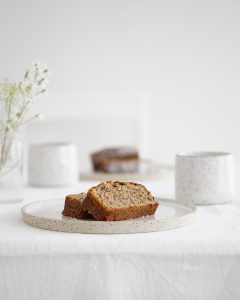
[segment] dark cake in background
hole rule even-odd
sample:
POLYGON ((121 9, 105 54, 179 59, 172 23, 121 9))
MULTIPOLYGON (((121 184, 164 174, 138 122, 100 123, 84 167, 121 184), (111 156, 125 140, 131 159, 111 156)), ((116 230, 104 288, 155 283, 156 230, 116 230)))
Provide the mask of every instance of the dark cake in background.
POLYGON ((106 148, 91 154, 91 158, 94 171, 98 172, 111 173, 144 173, 150 171, 151 165, 149 161, 139 159, 139 153, 135 147, 117 147, 115 148, 106 148))

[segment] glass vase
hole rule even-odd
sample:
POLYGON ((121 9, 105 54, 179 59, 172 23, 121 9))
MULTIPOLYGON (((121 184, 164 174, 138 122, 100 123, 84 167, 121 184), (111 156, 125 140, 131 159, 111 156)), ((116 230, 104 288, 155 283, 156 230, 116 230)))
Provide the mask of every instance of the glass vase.
POLYGON ((22 164, 23 159, 22 152, 22 144, 19 139, 19 136, 15 133, 2 133, 0 138, 0 203, 5 203, 18 202, 23 200, 23 187, 22 164))

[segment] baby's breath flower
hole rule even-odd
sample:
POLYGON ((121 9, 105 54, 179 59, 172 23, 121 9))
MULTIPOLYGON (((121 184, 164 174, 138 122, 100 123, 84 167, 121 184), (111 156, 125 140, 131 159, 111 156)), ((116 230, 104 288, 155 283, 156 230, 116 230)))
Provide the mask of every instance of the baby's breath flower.
POLYGON ((29 70, 26 70, 24 77, 25 81, 27 79, 29 74, 29 70))
POLYGON ((27 117, 29 111, 32 105, 33 105, 40 94, 46 94, 47 90, 46 84, 47 85, 50 74, 46 65, 43 65, 36 61, 31 69, 27 69, 24 74, 22 80, 18 82, 12 81, 8 79, 4 79, 0 84, 0 110, 3 114, 0 118, 1 135, 0 144, 0 174, 3 167, 8 157, 9 153, 5 153, 7 148, 9 152, 10 147, 5 147, 8 142, 9 144, 8 137, 10 131, 16 132, 24 125, 32 120, 41 117, 40 113, 32 116, 27 117))
POLYGON ((36 118, 40 120, 43 120, 44 118, 43 114, 40 114, 40 113, 36 115, 36 118))

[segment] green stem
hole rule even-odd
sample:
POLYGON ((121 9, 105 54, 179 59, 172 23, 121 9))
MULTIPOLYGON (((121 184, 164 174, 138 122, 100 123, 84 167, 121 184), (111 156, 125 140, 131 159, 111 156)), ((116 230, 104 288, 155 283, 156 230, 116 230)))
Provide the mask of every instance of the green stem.
MULTIPOLYGON (((4 129, 3 141, 1 147, 0 167, 0 171, 1 173, 3 169, 8 158, 11 146, 11 142, 10 141, 7 149, 8 137, 9 130, 8 127, 4 129)), ((9 119, 10 121, 12 110, 12 104, 13 98, 11 95, 8 100, 7 98, 6 104, 7 116, 7 123, 9 119)))
POLYGON ((0 172, 1 172, 3 168, 6 161, 6 159, 8 155, 8 152, 6 155, 5 151, 7 140, 8 133, 7 129, 5 129, 4 134, 3 141, 1 149, 0 167, 0 172))

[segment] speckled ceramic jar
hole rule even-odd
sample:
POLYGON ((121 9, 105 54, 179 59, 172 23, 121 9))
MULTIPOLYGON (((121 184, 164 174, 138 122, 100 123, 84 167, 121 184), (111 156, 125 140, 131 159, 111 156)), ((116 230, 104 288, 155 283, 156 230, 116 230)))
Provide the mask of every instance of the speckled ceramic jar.
POLYGON ((42 144, 31 145, 29 152, 29 166, 28 170, 29 180, 29 184, 39 186, 57 186, 72 185, 77 183, 79 174, 78 173, 78 167, 77 148, 75 144, 67 143, 48 143, 42 144))
POLYGON ((235 197, 235 184, 234 159, 232 154, 221 152, 195 152, 193 153, 181 153, 176 155, 175 166, 175 194, 176 200, 185 203, 193 202, 200 205, 211 204, 221 204, 233 201, 235 197))

